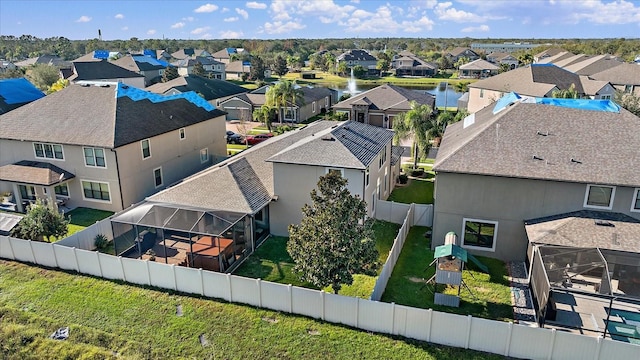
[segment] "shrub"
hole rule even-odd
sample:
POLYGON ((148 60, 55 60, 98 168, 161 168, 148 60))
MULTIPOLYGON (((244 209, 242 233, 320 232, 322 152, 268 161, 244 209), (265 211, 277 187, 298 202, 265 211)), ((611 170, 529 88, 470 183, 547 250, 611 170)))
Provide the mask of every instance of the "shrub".
POLYGON ((95 245, 97 249, 101 250, 107 247, 108 243, 108 241, 107 237, 103 234, 97 234, 94 239, 94 245, 95 245))
POLYGON ((408 181, 408 176, 405 174, 401 174, 398 176, 398 180, 400 184, 406 184, 408 181))
POLYGON ((416 169, 413 169, 411 172, 411 176, 416 177, 420 177, 424 175, 424 169, 420 168, 416 169))

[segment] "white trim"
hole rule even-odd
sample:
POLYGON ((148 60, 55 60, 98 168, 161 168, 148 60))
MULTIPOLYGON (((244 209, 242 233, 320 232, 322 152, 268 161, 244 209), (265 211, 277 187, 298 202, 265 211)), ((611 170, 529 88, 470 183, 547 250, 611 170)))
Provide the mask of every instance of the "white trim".
POLYGON ((461 247, 463 248, 477 250, 482 251, 495 252, 496 245, 497 241, 498 229, 498 222, 489 220, 470 218, 463 218, 462 230, 461 235, 461 247), (469 245, 465 245, 464 238, 465 240, 466 226, 466 222, 478 222, 488 224, 494 224, 495 226, 493 238, 493 243, 492 248, 469 245))
POLYGON ((158 167, 154 169, 153 170, 153 182, 155 186, 155 188, 158 188, 163 186, 164 182, 162 167, 158 167), (160 172, 160 184, 157 184, 156 181, 156 171, 159 170, 160 172))
POLYGON ((71 198, 71 192, 70 187, 68 182, 63 182, 56 184, 53 186, 54 196, 66 198, 68 199, 71 198), (67 191, 68 195, 64 195, 58 194, 55 193, 55 187, 60 186, 61 186, 64 185, 67 187, 67 191))
POLYGON ((150 139, 148 138, 140 141, 141 149, 142 159, 145 160, 152 157, 152 155, 150 147, 150 139), (147 157, 144 156, 144 149, 143 144, 146 140, 148 142, 149 156, 147 157))
POLYGON ((65 156, 64 147, 62 144, 43 142, 32 142, 32 146, 34 153, 34 157, 37 159, 42 159, 56 161, 65 161, 65 156), (48 158, 44 149, 44 145, 51 145, 54 156, 53 158, 48 158), (57 145, 61 147, 62 157, 62 159, 55 158, 55 152, 52 147, 56 145, 57 145), (43 153, 45 156, 41 157, 37 155, 35 148, 35 144, 39 144, 43 145, 43 153))
POLYGON ((640 198, 640 188, 636 188, 633 195, 632 200, 630 211, 633 212, 640 212, 640 208, 636 209, 635 206, 636 201, 640 198))
POLYGON ((316 111, 316 102, 314 102, 316 101, 312 102, 312 113, 315 113, 316 111))
POLYGON ((344 170, 343 168, 327 167, 325 169, 325 174, 327 174, 332 170, 337 170, 341 172, 341 176, 344 177, 344 170))
POLYGON ((603 185, 592 184, 588 184, 586 188, 584 200, 583 205, 583 207, 597 209, 610 210, 612 209, 615 196, 616 187, 615 186, 603 185), (589 195, 589 191, 592 186, 597 187, 605 187, 610 188, 612 189, 611 196, 609 200, 609 205, 605 207, 606 206, 587 205, 589 195))
POLYGON ((209 161, 209 150, 208 148, 204 148, 200 150, 200 155, 199 153, 200 159, 201 164, 203 164, 209 161), (204 150, 206 154, 206 159, 203 161, 202 155, 204 150))
POLYGON ((186 139, 186 135, 185 128, 181 128, 178 130, 179 134, 179 140, 181 141, 186 139))
POLYGON ((82 148, 83 156, 85 167, 94 168, 107 169, 107 167, 106 152, 104 148, 98 147, 87 146, 83 146, 82 148), (87 148, 92 149, 93 153, 94 163, 98 164, 97 163, 95 153, 95 149, 99 149, 103 151, 104 166, 92 165, 88 165, 86 162, 85 148, 87 148))
POLYGON ((110 186, 109 182, 98 181, 85 179, 80 179, 80 183, 81 187, 83 200, 86 201, 103 203, 107 203, 111 204, 113 200, 113 197, 111 193, 110 186), (102 184, 106 184, 108 189, 109 199, 111 200, 105 200, 85 197, 84 190, 83 182, 95 183, 102 184))

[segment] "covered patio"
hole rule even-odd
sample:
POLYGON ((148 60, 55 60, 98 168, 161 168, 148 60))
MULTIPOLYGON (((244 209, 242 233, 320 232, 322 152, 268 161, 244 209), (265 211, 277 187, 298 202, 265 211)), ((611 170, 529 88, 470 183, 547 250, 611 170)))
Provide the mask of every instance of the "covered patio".
POLYGON ((270 233, 258 222, 254 221, 256 215, 219 210, 210 210, 184 207, 173 204, 150 202, 144 202, 113 217, 111 221, 113 230, 116 255, 197 268, 214 271, 227 272, 232 271, 239 262, 253 252, 258 242, 263 240, 270 233))

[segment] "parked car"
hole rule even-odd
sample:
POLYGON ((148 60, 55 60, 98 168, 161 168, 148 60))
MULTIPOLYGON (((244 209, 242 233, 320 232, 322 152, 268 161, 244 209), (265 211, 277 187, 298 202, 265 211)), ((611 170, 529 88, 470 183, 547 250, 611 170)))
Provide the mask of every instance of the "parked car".
POLYGON ((225 137, 228 144, 243 144, 244 142, 244 137, 240 134, 238 134, 232 131, 228 130, 226 133, 225 137))
POLYGON ((267 133, 263 134, 259 134, 251 136, 247 136, 246 140, 249 145, 254 145, 260 143, 269 139, 273 137, 274 135, 270 133, 267 133))

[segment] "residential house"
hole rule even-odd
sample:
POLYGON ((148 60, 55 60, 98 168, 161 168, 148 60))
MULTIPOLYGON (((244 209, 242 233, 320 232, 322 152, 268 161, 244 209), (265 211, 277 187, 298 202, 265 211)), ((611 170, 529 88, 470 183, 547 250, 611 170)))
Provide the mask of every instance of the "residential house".
POLYGON ((464 57, 472 61, 479 59, 481 57, 475 51, 467 47, 457 47, 452 50, 445 53, 444 55, 449 58, 452 63, 455 63, 464 57))
POLYGON ((159 94, 172 95, 193 91, 201 96, 212 105, 218 107, 221 102, 233 96, 248 92, 246 88, 237 85, 227 81, 215 79, 210 79, 194 75, 182 76, 164 83, 158 83, 148 87, 145 90, 159 94))
POLYGON ((435 96, 425 92, 420 92, 403 88, 390 84, 386 84, 355 95, 345 100, 334 105, 333 110, 337 112, 344 112, 348 113, 348 119, 359 122, 389 129, 393 128, 393 118, 400 113, 404 113, 411 109, 411 102, 414 101, 421 105, 429 105, 435 110, 435 96))
MULTIPOLYGON (((598 55, 594 56, 587 56, 584 60, 577 62, 573 63, 570 65, 562 66, 564 69, 570 71, 579 75, 584 75, 589 76, 619 65, 624 63, 613 56, 607 55, 598 55)), ((555 64, 557 66, 561 65, 555 64)))
POLYGON ((250 62, 248 61, 236 60, 238 61, 233 61, 225 65, 225 73, 226 79, 232 79, 236 80, 243 79, 243 75, 247 77, 249 76, 251 68, 250 62))
POLYGON ((478 81, 469 85, 469 94, 468 111, 473 113, 491 104, 510 92, 515 92, 521 95, 536 97, 552 97, 554 90, 568 90, 572 85, 580 98, 605 99, 613 98, 614 89, 608 82, 593 80, 585 76, 580 76, 551 64, 531 64, 478 81))
POLYGON ((154 56, 157 60, 161 60, 168 63, 172 58, 172 54, 167 51, 163 49, 159 49, 161 50, 144 50, 144 54, 150 56, 154 56))
POLYGON ((202 65, 205 72, 205 76, 214 79, 225 80, 226 78, 225 64, 215 60, 211 57, 204 57, 200 56, 200 57, 187 58, 179 60, 171 64, 178 68, 178 75, 185 76, 193 73, 193 70, 197 63, 200 63, 202 65))
POLYGON ((0 79, 0 115, 39 99, 46 95, 25 78, 14 78, 12 79, 0 79))
POLYGON ((393 135, 391 131, 359 123, 347 122, 318 121, 293 131, 287 132, 250 148, 171 187, 147 198, 144 202, 115 216, 112 220, 116 255, 142 257, 149 248, 157 249, 156 253, 163 254, 158 261, 218 271, 229 271, 255 250, 270 234, 288 236, 288 225, 300 222, 302 205, 311 202, 310 193, 317 185, 318 179, 330 171, 339 171, 348 181, 348 189, 368 202, 367 215, 374 215, 376 199, 386 199, 395 181, 391 174, 393 168, 399 168, 399 160, 391 165, 394 160, 391 143, 393 135))
POLYGON ((555 62, 564 60, 570 58, 572 58, 577 55, 567 51, 563 51, 551 56, 545 57, 543 57, 536 61, 534 61, 534 63, 543 64, 554 64, 555 62))
POLYGON ((56 55, 44 55, 35 57, 13 63, 20 68, 38 64, 43 64, 53 66, 64 67, 68 67, 69 63, 60 57, 56 55))
POLYGON ((160 82, 165 69, 170 65, 162 60, 158 60, 153 57, 144 55, 127 55, 113 61, 113 64, 120 66, 125 69, 135 72, 144 76, 145 87, 160 82))
MULTIPOLYGON (((311 87, 303 86, 298 88, 302 91, 302 97, 296 100, 296 104, 288 102, 286 106, 282 106, 277 114, 283 114, 283 121, 297 123, 303 122, 317 115, 326 113, 335 102, 336 96, 336 92, 330 89, 322 87, 311 87)), ((231 97, 226 100, 220 102, 220 108, 227 112, 227 120, 236 120, 241 119, 248 120, 252 119, 253 111, 266 103, 266 94, 270 86, 267 85, 250 92, 231 97)))
POLYGON ((120 82, 134 87, 141 88, 145 88, 145 76, 136 72, 128 70, 122 67, 109 62, 105 60, 100 61, 78 62, 73 62, 73 74, 68 79, 70 82, 79 84, 94 83, 105 83, 120 82))
POLYGON ((17 67, 13 62, 5 60, 0 60, 0 73, 3 73, 11 70, 15 70, 17 67))
POLYGON ((230 64, 235 57, 238 60, 243 60, 244 57, 249 56, 249 53, 245 49, 241 48, 225 48, 216 52, 211 55, 215 60, 221 62, 225 64, 230 64))
POLYGON ((528 238, 524 220, 534 219, 585 210, 619 213, 640 220, 640 174, 637 170, 640 132, 631 130, 640 128, 640 118, 609 100, 591 100, 532 98, 515 96, 509 101, 500 101, 494 106, 487 107, 446 128, 433 168, 436 173, 434 220, 432 246, 442 245, 446 234, 453 230, 458 236, 460 245, 476 254, 508 260, 523 261, 527 255, 528 238))
POLYGON ((500 52, 511 53, 521 51, 528 51, 534 49, 542 44, 534 44, 527 42, 506 42, 502 43, 471 43, 471 49, 477 53, 481 52, 485 54, 489 54, 493 52, 500 52))
POLYGON ((395 71, 395 76, 420 76, 431 77, 436 75, 439 67, 433 63, 429 63, 421 59, 415 55, 407 51, 401 51, 398 55, 394 56, 391 66, 395 71))
POLYGON ((97 62, 105 60, 115 60, 125 55, 124 53, 118 51, 102 50, 94 50, 72 61, 75 62, 93 62, 91 61, 97 62))
POLYGON ((510 70, 517 68, 519 63, 518 59, 509 53, 499 52, 495 52, 487 55, 487 61, 488 61, 499 66, 502 64, 508 65, 510 70))
POLYGON ((626 63, 622 63, 622 64, 594 74, 589 76, 591 79, 608 82, 617 90, 627 93, 632 93, 640 97, 640 64, 626 63))
POLYGON ((540 60, 554 56, 561 53, 566 52, 561 48, 556 47, 552 47, 534 55, 533 60, 534 63, 538 63, 540 60))
POLYGON ((172 53, 171 52, 171 57, 175 59, 180 60, 189 58, 202 57, 209 57, 213 55, 209 53, 209 52, 203 49, 184 48, 172 53))
POLYGON ((379 70, 377 68, 377 59, 365 50, 359 49, 353 49, 348 51, 347 51, 337 57, 336 60, 337 64, 346 63, 346 66, 351 69, 355 66, 359 65, 366 69, 368 74, 373 75, 379 74, 379 70))
POLYGON ((478 59, 459 66, 459 78, 473 78, 477 79, 486 78, 494 75, 498 73, 499 67, 485 60, 481 59, 478 59))
POLYGON ((24 205, 38 198, 47 199, 50 203, 63 204, 69 208, 86 207, 112 211, 119 211, 176 182, 225 158, 226 150, 224 112, 215 109, 195 93, 161 96, 120 83, 105 83, 98 85, 73 85, 0 116, 0 192, 13 192, 18 211, 25 211, 24 205))

